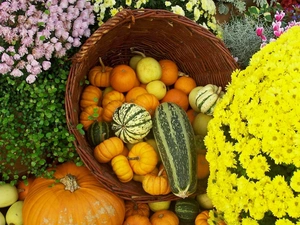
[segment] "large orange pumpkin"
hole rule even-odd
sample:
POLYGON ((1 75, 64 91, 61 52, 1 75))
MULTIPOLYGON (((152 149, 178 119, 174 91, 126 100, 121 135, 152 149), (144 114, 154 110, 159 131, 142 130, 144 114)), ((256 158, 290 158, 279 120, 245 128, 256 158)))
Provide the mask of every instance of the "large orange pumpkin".
POLYGON ((69 162, 57 166, 56 170, 54 174, 55 179, 36 178, 27 196, 24 201, 23 210, 23 224, 26 225, 62 225, 71 224, 116 225, 122 225, 125 217, 125 206, 124 201, 113 193, 107 190, 101 185, 87 168, 83 166, 79 167, 73 163, 69 162))

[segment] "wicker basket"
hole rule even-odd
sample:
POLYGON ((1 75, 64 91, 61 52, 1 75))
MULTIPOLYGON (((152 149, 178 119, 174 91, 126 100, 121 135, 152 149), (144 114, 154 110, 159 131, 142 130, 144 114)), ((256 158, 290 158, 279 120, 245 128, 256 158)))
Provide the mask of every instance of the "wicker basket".
POLYGON ((144 9, 146 10, 123 10, 109 20, 95 31, 73 58, 72 64, 66 87, 66 112, 68 127, 70 131, 76 138, 75 145, 82 160, 89 169, 106 188, 114 192, 124 199, 133 199, 139 202, 146 202, 174 200, 178 198, 172 194, 161 196, 152 196, 144 192, 140 183, 133 181, 126 183, 121 183, 113 173, 109 165, 98 163, 93 156, 93 150, 87 142, 84 136, 80 134, 76 127, 79 122, 79 117, 80 111, 79 102, 80 96, 84 86, 84 82, 89 71, 93 66, 98 65, 98 60, 100 55, 106 65, 113 66, 123 63, 128 64, 131 56, 132 58, 131 48, 144 52, 147 56, 151 56, 158 60, 163 59, 170 59, 176 62, 180 70, 193 77, 196 81, 198 85, 204 85, 210 83, 224 87, 228 84, 232 71, 238 67, 230 53, 224 45, 222 41, 206 29, 185 17, 177 15, 168 11, 162 10, 144 9))

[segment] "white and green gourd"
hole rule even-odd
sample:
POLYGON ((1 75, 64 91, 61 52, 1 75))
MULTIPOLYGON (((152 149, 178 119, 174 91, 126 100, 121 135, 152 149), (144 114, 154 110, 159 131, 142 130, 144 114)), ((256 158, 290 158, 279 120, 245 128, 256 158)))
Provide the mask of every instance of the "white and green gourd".
POLYGON ((206 85, 198 91, 195 97, 195 105, 198 107, 199 111, 205 114, 209 115, 213 115, 214 109, 219 100, 221 99, 224 93, 222 90, 222 88, 212 84, 208 84, 206 85))
POLYGON ((162 103, 156 108, 153 119, 153 133, 161 160, 167 173, 168 178, 172 193, 181 198, 186 198, 196 192, 197 186, 197 167, 195 141, 195 135, 191 124, 185 111, 175 103, 166 102, 162 103))
POLYGON ((119 107, 117 108, 113 114, 112 121, 112 126, 111 128, 115 135, 120 138, 124 142, 133 144, 138 142, 144 138, 151 131, 152 127, 152 119, 150 114, 145 108, 133 103, 124 103, 119 107))

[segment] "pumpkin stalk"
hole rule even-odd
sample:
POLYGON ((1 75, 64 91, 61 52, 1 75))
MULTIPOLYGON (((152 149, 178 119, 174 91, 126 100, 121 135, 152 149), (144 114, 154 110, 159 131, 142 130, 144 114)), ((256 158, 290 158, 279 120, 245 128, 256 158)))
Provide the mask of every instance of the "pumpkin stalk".
POLYGON ((75 191, 81 187, 77 184, 76 177, 70 174, 67 174, 66 176, 60 179, 60 181, 64 186, 65 184, 65 190, 67 190, 73 193, 75 191))
POLYGON ((128 160, 139 160, 141 158, 138 156, 134 157, 127 157, 128 160))
POLYGON ((101 71, 102 73, 106 72, 106 68, 101 57, 99 57, 99 61, 101 65, 101 69, 102 67, 101 71))

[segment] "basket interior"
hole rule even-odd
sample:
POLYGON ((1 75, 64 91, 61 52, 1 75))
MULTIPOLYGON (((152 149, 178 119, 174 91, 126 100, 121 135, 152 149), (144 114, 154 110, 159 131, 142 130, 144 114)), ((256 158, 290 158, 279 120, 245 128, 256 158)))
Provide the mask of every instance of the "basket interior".
POLYGON ((233 70, 239 67, 238 66, 222 42, 209 31, 186 18, 163 10, 147 10, 143 11, 131 10, 124 10, 101 26, 87 41, 80 50, 74 57, 68 80, 66 92, 66 111, 69 130, 74 134, 76 139, 75 145, 82 160, 85 164, 106 187, 118 194, 125 199, 135 199, 138 201, 153 201, 170 200, 178 198, 171 194, 164 196, 152 196, 144 192, 140 183, 133 181, 126 183, 121 183, 113 173, 109 165, 103 164, 99 164, 93 157, 93 151, 87 142, 84 136, 79 133, 76 127, 79 122, 79 117, 80 111, 79 102, 80 96, 84 86, 87 74, 92 67, 99 64, 99 57, 101 57, 104 63, 109 66, 115 66, 119 64, 128 64, 130 59, 133 55, 131 49, 142 52, 147 56, 151 56, 158 60, 163 59, 171 59, 178 65, 179 70, 189 75, 195 79, 198 85, 204 85, 210 83, 224 87, 230 82, 230 76, 233 70))

